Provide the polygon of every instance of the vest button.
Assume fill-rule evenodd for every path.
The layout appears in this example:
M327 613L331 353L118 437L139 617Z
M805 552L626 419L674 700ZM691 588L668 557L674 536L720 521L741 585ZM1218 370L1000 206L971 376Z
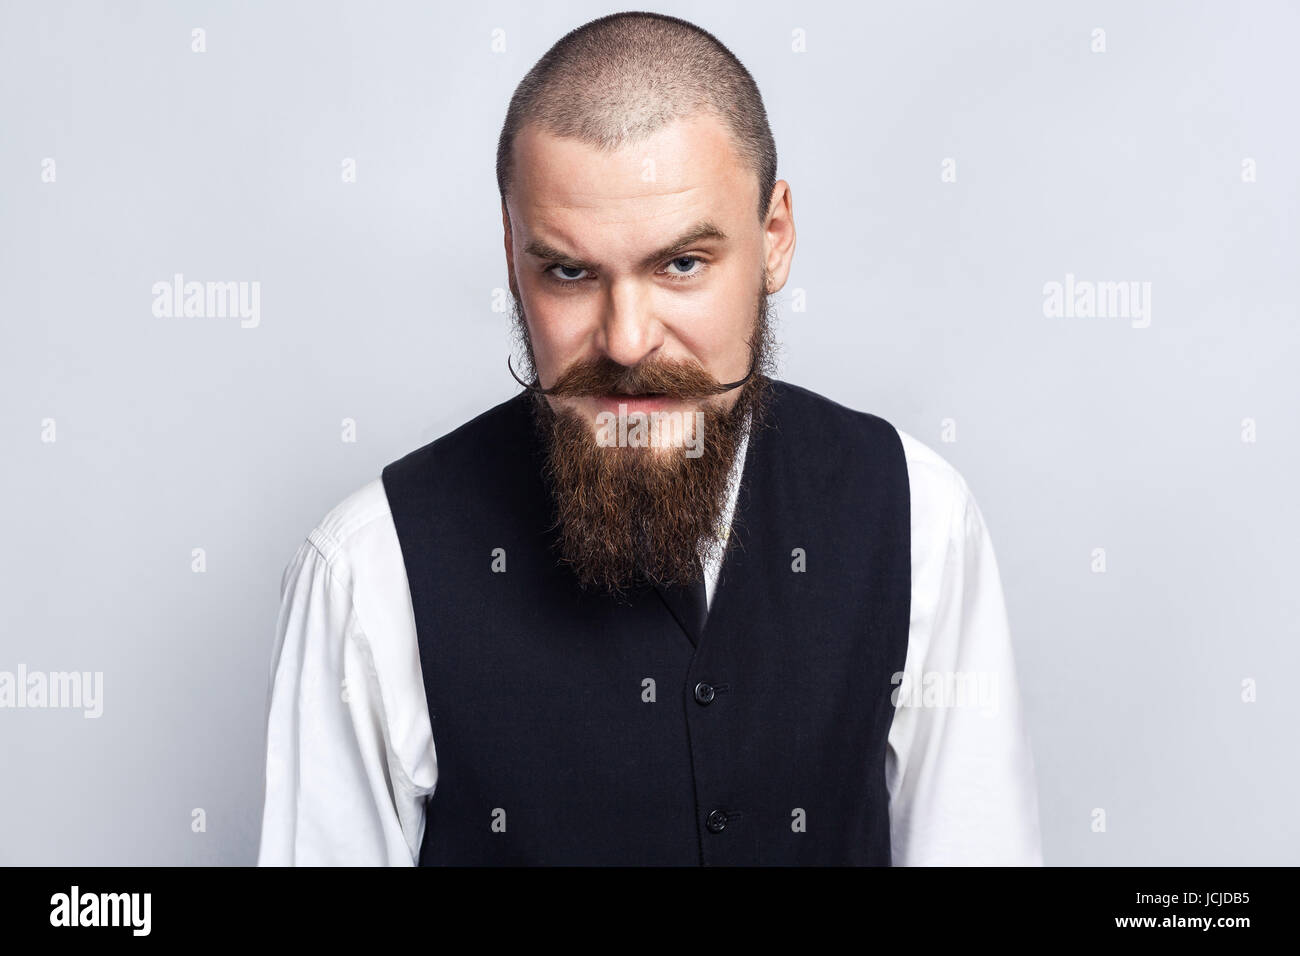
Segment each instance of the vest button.
M727 814L724 810L718 809L714 809L708 816L706 822L706 826L709 831L715 833L719 833L723 831L727 824Z
M694 688L694 697L697 702L702 705L706 705L712 702L715 697L715 689L711 684L704 682L698 682Z

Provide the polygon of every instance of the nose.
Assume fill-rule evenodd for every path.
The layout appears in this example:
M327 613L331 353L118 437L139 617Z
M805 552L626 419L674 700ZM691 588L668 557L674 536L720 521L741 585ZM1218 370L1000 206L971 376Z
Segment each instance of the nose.
M648 291L641 288L635 282L622 281L611 284L600 327L597 346L607 357L626 367L634 367L657 350L664 343L664 327L654 316L652 304Z

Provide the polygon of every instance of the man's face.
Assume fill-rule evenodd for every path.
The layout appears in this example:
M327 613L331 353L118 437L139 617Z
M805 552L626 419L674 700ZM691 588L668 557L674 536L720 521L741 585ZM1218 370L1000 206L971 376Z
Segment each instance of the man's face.
M548 388L577 363L606 359L626 368L695 362L715 382L733 382L746 376L751 361L750 342L760 296L780 290L786 279L795 240L786 183L777 183L775 211L766 227L757 221L757 175L740 158L724 123L706 113L675 122L647 140L612 153L526 125L515 140L515 184L507 205L506 247L512 290L525 318L532 357L541 387ZM694 408L729 409L738 396L734 390L708 399L619 395L568 395L548 397L557 412L567 407L594 425L599 412L626 412L678 411L690 422ZM765 268L770 287L761 288Z
M705 116L678 121L642 143L610 153L530 127L515 140L515 184L505 210L506 250L517 314L539 386L552 392L534 399L545 442L561 555L583 584L615 592L644 583L676 585L698 578L702 560L723 543L721 520L731 473L749 414L762 409L769 348L770 295L784 285L794 244L788 186L777 182L765 224L757 221L757 176L739 158L722 121ZM746 378L753 368L759 372L739 388L723 387Z

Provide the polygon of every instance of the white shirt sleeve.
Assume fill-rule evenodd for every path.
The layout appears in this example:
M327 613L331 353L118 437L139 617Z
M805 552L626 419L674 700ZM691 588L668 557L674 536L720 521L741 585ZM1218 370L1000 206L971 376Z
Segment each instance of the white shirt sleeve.
M299 549L283 574L268 708L265 798L258 865L416 865L424 823L423 799L432 788L417 788L393 754L381 687L367 635L362 628L352 590L352 572L330 532L318 527Z
M885 770L891 798L891 836L893 865L1042 865L1035 772L1016 679L1012 646L997 562L980 510L961 475L944 463L944 477L950 493L936 498L951 501L951 509L939 508L933 519L914 506L913 617L905 666L913 696L903 694L891 727ZM940 485L933 466L917 462L913 493ZM942 682L966 680L964 696L952 694L958 684Z

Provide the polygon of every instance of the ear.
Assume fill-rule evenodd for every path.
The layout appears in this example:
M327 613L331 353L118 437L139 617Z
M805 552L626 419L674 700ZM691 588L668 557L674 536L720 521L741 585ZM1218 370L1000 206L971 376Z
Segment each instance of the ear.
M792 210L792 194L789 184L784 180L778 180L774 185L769 204L769 210L764 226L764 260L770 279L766 292L774 293L782 289L788 278L796 243L796 236Z
M509 289L517 301L520 297L515 276L513 250L512 228L506 203L503 198L501 205L503 228L503 238L506 257Z
M504 244L508 268L513 269L513 255L512 232L510 219L506 203L503 199L501 205Z

